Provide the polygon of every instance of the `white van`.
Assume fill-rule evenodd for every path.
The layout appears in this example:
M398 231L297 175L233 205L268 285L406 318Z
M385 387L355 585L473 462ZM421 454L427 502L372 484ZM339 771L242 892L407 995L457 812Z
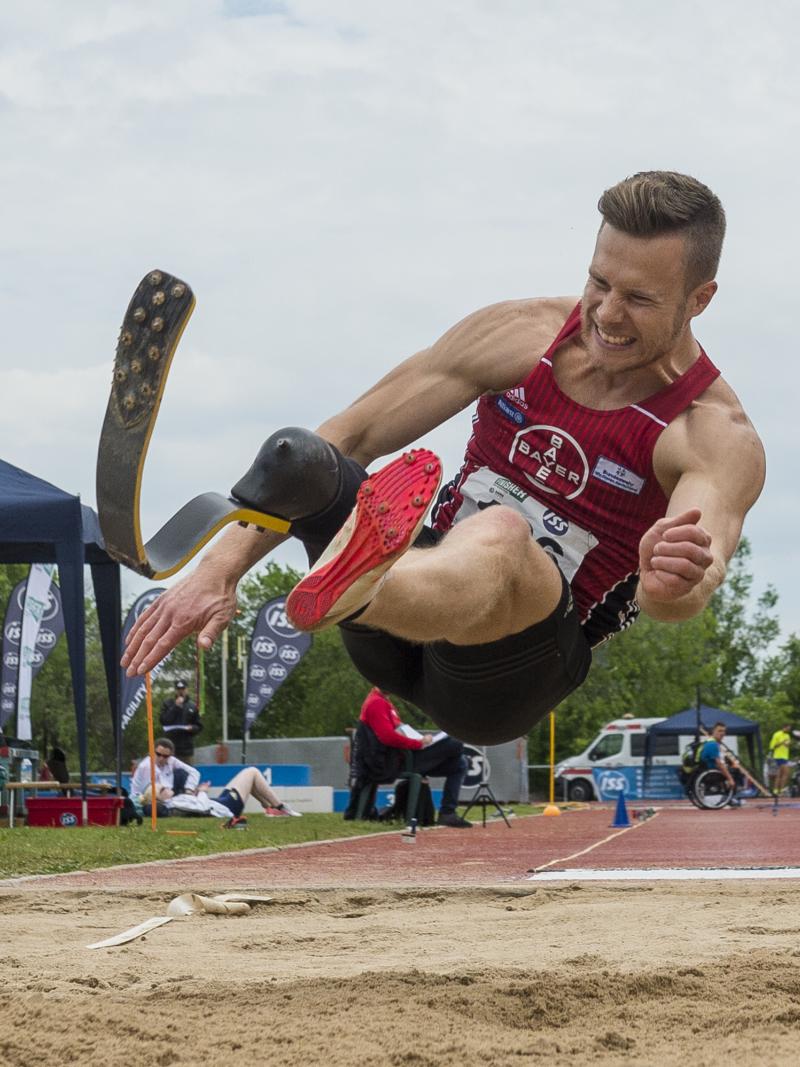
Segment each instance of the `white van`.
M643 768L645 760L647 730L652 726L664 721L664 717L641 718L626 716L605 725L583 752L558 763L555 769L557 799L565 795L569 800L586 801L599 799L592 772L596 768ZM656 735L652 762L653 766L680 766L683 751L694 741L694 734L684 735ZM737 751L737 737L726 737L726 743L733 752Z

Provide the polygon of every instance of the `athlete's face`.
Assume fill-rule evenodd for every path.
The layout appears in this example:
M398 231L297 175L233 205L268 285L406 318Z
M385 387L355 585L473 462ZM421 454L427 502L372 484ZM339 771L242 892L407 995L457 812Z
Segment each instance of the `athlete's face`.
M669 235L647 238L633 237L604 223L599 233L582 301L582 335L589 357L598 364L614 369L643 367L668 357L688 335L689 320L704 309L716 290L716 283L708 282L687 294L685 267L685 242L683 236Z

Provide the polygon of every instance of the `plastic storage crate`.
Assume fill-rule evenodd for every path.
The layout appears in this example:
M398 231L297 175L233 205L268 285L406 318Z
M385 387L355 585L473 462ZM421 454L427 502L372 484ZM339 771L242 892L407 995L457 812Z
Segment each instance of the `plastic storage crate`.
M41 827L68 827L81 825L81 806L82 802L80 797L28 797L26 801L27 817L27 825ZM116 826L123 803L123 798L115 796L87 797L87 819L89 825Z

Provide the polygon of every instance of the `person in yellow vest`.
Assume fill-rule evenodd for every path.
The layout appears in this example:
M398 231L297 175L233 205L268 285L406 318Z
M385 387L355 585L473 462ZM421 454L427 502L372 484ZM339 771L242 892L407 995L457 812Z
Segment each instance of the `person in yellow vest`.
M775 770L771 777L770 786L774 793L779 794L785 789L788 783L791 771L789 763L789 746L792 740L791 723L786 723L772 735L768 750L768 756L773 762Z

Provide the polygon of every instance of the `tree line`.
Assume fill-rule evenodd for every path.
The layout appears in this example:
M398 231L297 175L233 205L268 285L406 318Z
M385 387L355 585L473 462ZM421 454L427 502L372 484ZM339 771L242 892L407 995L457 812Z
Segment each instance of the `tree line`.
M630 630L596 649L588 679L557 709L557 758L575 754L587 744L605 722L628 713L644 716L668 716L694 704L699 692L704 703L735 712L760 722L765 738L783 722L800 720L800 638L794 634L781 641L775 588L754 595L750 543L743 539L730 566L727 580L701 615L680 624L660 624L643 615ZM303 662L280 689L254 725L251 738L340 735L355 722L369 685L352 667L335 629L317 634ZM77 746L66 638L61 639L34 682L31 703L35 747L43 752L58 744L69 755L71 770L77 763ZM239 588L239 613L229 627L228 698L229 738L241 738L243 717L243 678L236 662L237 638L244 637L248 646L256 615L265 601L290 591L302 574L270 561L244 578ZM90 596L86 605L87 712L90 768L101 770L114 768L114 744L95 606ZM222 736L222 676L221 641L204 658L204 728L196 743L216 744ZM193 638L180 644L153 688L156 723L161 701L173 692L172 681L184 676L196 700L196 652ZM124 766L147 750L146 718L143 704L123 735ZM11 589L27 574L27 565L0 566L0 611L5 609ZM545 763L548 757L549 735L546 721L530 732L529 763ZM397 701L402 715L415 726L431 725L416 707ZM13 719L5 730L13 734Z

